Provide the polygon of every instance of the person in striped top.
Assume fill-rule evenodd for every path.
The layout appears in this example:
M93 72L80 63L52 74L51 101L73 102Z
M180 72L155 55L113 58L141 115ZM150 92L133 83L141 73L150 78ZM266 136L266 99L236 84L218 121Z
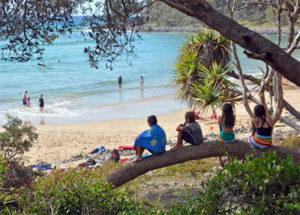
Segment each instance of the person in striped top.
M272 145L272 133L273 121L270 117L266 115L265 109L263 105L256 105L254 109L254 113L255 117L252 121L252 134L250 138L249 139L249 143L251 143L255 148L262 149L269 147Z

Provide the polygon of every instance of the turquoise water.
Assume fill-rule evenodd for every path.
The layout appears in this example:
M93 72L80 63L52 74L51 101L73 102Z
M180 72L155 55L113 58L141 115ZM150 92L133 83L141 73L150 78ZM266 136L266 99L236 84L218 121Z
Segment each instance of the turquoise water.
M74 33L71 38L61 37L56 40L53 46L46 47L44 58L45 68L40 67L35 60L25 63L16 63L1 61L0 74L0 125L4 122L4 114L9 113L33 124L37 124L41 121L48 123L63 123L138 117L142 117L151 114L159 114L171 112L186 106L175 99L174 95L176 90L172 81L173 75L173 66L178 54L178 50L189 34L179 33L144 33L142 40L137 42L136 57L131 59L133 65L129 66L124 57L114 62L114 71L106 70L104 66L98 70L90 68L87 56L83 52L83 48L89 45L93 45L93 41L84 41L80 38L79 33ZM262 63L247 58L241 53L243 49L239 49L241 60L246 73L256 74L260 71L256 68ZM22 93L26 90L28 91L28 95L31 99L31 108L24 108L21 104ZM45 108L44 113L39 113L38 106L38 99L40 94L44 94ZM117 79L121 74L123 78L123 83L120 89L117 83ZM139 87L139 78L142 74L144 78L144 88Z

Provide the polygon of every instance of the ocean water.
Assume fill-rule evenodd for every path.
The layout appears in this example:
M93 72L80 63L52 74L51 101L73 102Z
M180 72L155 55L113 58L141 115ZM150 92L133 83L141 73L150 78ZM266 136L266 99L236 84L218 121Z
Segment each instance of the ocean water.
M143 117L152 114L160 114L172 112L186 106L176 99L176 88L173 81L174 71L174 63L178 54L178 49L187 38L189 34L181 33L144 33L142 40L136 42L136 57L131 59L132 66L128 65L125 55L117 60L112 71L108 70L103 66L97 70L90 67L87 56L83 52L84 47L93 45L93 41L85 41L80 38L79 32L75 32L69 37L65 36L58 38L52 46L48 46L44 55L45 68L38 66L35 60L23 63L0 61L0 124L5 123L5 113L19 117L28 124L53 123L64 123L118 119L125 118ZM259 74L258 66L264 66L258 61L250 60L238 48L245 74ZM22 107L22 94L26 89L31 100L31 108ZM44 95L45 104L44 113L39 113L38 102L40 94ZM139 79L141 75L145 78L143 89L139 85ZM124 80L121 88L117 83L117 79L121 75ZM300 56L299 51L295 56ZM271 41L276 38L270 37Z

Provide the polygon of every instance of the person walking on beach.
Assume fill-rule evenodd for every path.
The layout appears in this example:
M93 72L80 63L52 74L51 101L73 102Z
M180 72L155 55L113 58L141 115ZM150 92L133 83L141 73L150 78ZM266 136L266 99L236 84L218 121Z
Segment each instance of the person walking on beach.
M121 74L118 78L118 83L120 87L122 84L122 77Z
M185 117L185 121L184 123L179 125L176 130L178 132L177 141L176 145L172 148L170 149L173 150L171 151L180 149L183 145L183 140L184 140L188 143L192 144L193 145L198 145L202 143L203 141L203 137L201 128L199 124L195 121L195 117L193 113L194 112L188 111L190 112L186 112Z
M138 162L143 160L142 155L144 150L146 149L152 153L152 155L159 155L165 152L166 140L166 135L164 130L158 125L157 124L157 119L155 115L150 115L147 119L148 124L150 128L151 129L146 130L136 137L134 144L134 148L136 152L136 158L132 161L134 162Z
M24 107L27 105L27 91L25 91L22 96L22 103Z
M40 113L41 111L42 113L44 106L44 101L43 96L41 93L39 100Z
M144 81L144 80L143 76L140 76L140 86L143 87Z

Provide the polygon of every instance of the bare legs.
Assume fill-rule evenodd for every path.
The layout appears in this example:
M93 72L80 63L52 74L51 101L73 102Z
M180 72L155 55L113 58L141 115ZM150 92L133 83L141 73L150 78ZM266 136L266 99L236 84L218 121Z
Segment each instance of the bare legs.
M136 152L136 158L132 161L134 162L138 162L143 160L142 155L144 150L145 149L139 146L135 146L134 148Z
M176 145L172 148L171 149L172 151L180 149L183 145L182 132L183 131L178 131L177 141Z

